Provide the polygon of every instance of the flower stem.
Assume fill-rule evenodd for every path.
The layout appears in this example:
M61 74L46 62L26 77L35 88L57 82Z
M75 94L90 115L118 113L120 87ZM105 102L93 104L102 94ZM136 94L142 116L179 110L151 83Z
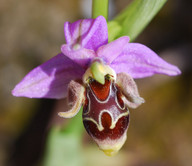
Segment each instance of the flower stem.
M92 18L95 18L101 15L105 17L106 21L108 18L108 0L92 0Z

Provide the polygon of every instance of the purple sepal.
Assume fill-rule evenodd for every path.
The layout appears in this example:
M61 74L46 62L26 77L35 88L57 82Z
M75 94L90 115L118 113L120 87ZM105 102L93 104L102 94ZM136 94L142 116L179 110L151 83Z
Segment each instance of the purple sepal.
M98 56L103 59L106 63L107 64L111 64L111 62L115 59L123 52L124 48L127 44L129 42L129 38L128 36L124 36L122 37L118 38L120 39L115 40L112 42L102 46L97 50L97 56Z
M72 49L69 45L65 44L63 44L61 48L62 53L75 62L81 66L86 69L89 65L93 58L94 59L96 57L95 52L92 50L84 48Z
M35 98L53 98L58 99L66 97L67 93L67 89L68 83L72 80L77 79L81 79L81 78L85 71L78 65L67 57L61 53L56 56L41 65L37 67L27 74L19 84L18 83L12 92L14 96L26 97Z
M77 21L73 23L67 22L64 25L64 29L65 37L67 45L69 45L72 47L77 44L81 46L81 48L91 49L95 51L101 46L108 43L108 34L107 23L104 17L102 16L100 16L95 19L84 19Z
M181 72L178 67L168 63L158 56L157 54L147 47L141 44L135 43L128 43L121 54L112 62L110 66L118 73L125 72L132 76L134 78L142 78L146 77L151 76L154 74L163 74L171 76L179 75Z

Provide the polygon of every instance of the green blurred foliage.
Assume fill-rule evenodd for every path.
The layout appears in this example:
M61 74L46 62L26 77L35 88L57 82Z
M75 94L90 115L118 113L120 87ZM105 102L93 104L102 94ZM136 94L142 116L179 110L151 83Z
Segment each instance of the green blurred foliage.
M133 0L132 3L116 16L113 20L108 23L109 33L109 41L111 41L122 36L129 36L131 41L133 41L143 30L146 27L159 11L165 3L168 0Z

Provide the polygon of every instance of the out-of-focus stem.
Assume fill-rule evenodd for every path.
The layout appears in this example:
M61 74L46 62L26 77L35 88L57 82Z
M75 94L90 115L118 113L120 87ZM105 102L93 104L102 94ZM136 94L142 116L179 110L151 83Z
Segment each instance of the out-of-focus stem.
M92 0L92 18L95 18L101 15L105 17L106 21L108 18L108 0Z

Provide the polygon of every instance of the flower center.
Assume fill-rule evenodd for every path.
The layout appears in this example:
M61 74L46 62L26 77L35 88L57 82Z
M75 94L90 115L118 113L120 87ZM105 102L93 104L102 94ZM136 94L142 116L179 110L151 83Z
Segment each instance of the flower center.
M83 76L83 82L84 84L88 84L91 78L98 82L99 83L103 85L105 84L105 76L109 76L111 79L115 81L116 79L116 74L114 70L109 66L104 64L103 63L101 59L95 59L91 64L89 68L88 68Z

